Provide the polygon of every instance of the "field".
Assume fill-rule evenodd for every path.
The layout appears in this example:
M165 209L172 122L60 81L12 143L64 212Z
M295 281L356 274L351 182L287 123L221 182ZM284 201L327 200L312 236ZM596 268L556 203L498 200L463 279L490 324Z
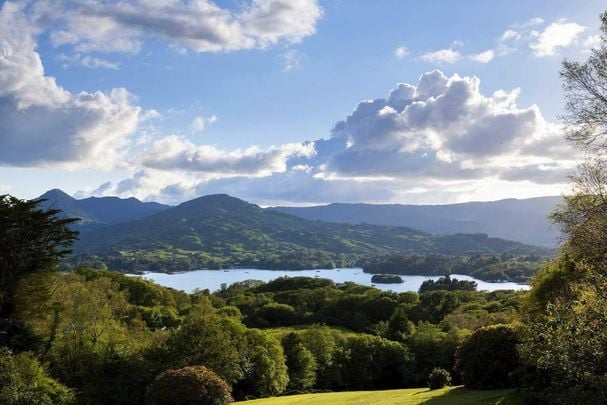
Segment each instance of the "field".
M240 405L333 405L337 404L358 405L398 405L427 404L432 405L455 404L459 405L472 404L482 405L480 404L510 405L519 404L515 390L474 391L465 389L461 387L450 387L443 389L431 391L426 388L420 388L379 391L359 391L311 394L296 395L237 402Z

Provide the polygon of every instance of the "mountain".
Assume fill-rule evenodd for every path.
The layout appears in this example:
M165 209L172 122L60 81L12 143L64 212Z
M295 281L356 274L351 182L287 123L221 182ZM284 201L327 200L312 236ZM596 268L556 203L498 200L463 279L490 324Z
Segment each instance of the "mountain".
M82 199L76 199L58 189L52 189L37 198L47 200L40 203L40 206L45 209L54 208L62 211L61 216L80 218L79 222L75 224L75 229L83 233L105 226L140 219L155 214L169 208L169 206L153 202L142 202L135 198L122 199L117 197L93 197Z
M348 266L366 256L394 253L433 253L451 255L486 253L549 254L550 250L478 234L433 235L405 227L362 224L356 225L311 221L277 211L263 209L258 206L227 195L210 195L195 199L138 220L108 226L83 234L75 249L74 263L102 262L110 268L126 270L179 271L204 268L241 267L294 269Z
M490 202L472 202L446 205L356 204L337 203L323 206L303 207L274 207L269 209L307 219L350 224L368 223L369 224L406 226L426 232L442 234L465 233L485 233L494 237L509 239L525 243L549 247L555 247L558 237L558 231L550 225L547 216L563 199L556 196L525 199L508 199Z

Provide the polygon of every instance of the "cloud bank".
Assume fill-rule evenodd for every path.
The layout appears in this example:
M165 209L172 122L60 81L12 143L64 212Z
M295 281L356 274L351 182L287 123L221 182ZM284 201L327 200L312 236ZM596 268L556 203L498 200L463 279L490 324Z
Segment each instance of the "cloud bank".
M360 102L349 116L337 122L328 137L309 142L282 145L264 149L254 146L233 151L224 151L210 145L197 145L183 138L172 136L157 141L137 159L143 169L131 178L107 187L104 193L111 194L135 195L142 198L178 201L201 194L225 192L264 203L316 203L338 201L422 201L472 197L497 191L532 193L539 190L558 190L566 181L566 175L575 164L575 155L563 139L561 126L545 121L538 106L519 107L516 102L521 90L500 90L488 95L482 93L479 79L475 77L447 76L437 70L422 75L416 84L399 84L384 97Z

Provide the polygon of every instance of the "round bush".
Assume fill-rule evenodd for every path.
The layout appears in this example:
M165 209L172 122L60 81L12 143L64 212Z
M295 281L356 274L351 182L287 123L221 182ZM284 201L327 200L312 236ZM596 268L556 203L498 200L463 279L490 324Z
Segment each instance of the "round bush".
M495 325L477 330L467 338L457 350L455 355L456 359L455 369L461 374L462 381L466 387L478 389L492 389L507 388L512 386L512 374L520 365L517 348L518 340L516 333L509 325Z
M194 405L225 405L232 402L231 390L228 384L216 374L208 368L201 366L192 366L179 369L170 369L165 371L158 375L149 387L146 394L146 404L153 405L171 405L175 404Z
M451 384L451 377L450 373L446 370L442 368L434 368L429 375L428 380L428 385L431 390L439 389Z

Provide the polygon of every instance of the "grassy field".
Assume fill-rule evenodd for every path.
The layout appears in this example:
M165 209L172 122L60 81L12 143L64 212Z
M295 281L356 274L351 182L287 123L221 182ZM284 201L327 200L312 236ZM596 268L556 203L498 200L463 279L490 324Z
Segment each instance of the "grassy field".
M450 387L432 391L426 388L420 388L382 391L367 391L309 394L278 397L239 402L236 404L243 405L334 405L338 404L357 405L394 405L427 404L432 405L455 404L459 405L474 404L510 405L519 404L515 390L474 391L467 390L462 387Z

